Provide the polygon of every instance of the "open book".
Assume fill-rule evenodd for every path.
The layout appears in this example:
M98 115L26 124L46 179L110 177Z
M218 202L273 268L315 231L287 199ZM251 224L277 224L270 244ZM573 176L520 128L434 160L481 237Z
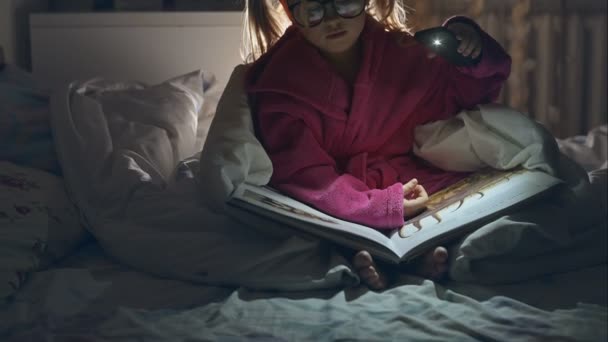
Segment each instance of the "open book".
M406 262L443 241L477 228L482 224L544 193L562 182L556 178L543 172L520 169L505 171L486 169L472 174L468 177L430 196L426 211L406 221L403 227L389 231L378 231L369 227L338 219L284 195L270 188L244 184L238 188L229 202L231 206L284 223L292 227L358 250L365 249L375 256L392 263Z

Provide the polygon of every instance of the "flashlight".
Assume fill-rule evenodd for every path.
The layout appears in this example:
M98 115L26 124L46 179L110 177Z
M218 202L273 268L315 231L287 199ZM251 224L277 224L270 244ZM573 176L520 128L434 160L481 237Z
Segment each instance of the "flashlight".
M457 51L460 41L458 40L453 32L442 26L438 27L422 30L415 33L414 38L434 52L445 59L452 64L458 66L471 66L475 65L479 62L480 57L474 59L469 56L464 56Z

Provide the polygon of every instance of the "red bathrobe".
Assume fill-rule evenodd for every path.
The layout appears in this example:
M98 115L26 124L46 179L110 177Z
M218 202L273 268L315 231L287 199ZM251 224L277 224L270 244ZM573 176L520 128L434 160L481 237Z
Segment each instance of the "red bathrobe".
M483 50L480 63L474 67L454 67L441 58L427 59L428 50L406 33L386 32L378 22L368 17L362 35L363 59L355 84L348 84L294 27L289 28L281 39L251 67L247 79L247 90L251 99L258 136L270 157L274 168L271 185L281 191L330 215L378 229L392 229L404 225L402 184L416 177L430 194L462 178L463 174L441 171L411 154L415 126L448 118L462 110L495 100L510 71L511 59L498 43L467 18L455 17L447 21L464 20L473 23L482 34Z

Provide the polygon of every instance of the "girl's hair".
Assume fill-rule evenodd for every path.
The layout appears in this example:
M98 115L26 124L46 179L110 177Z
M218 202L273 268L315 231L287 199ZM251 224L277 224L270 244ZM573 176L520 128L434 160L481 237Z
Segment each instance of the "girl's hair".
M243 39L241 51L241 55L246 63L253 62L266 52L277 42L291 22L280 4L279 0L246 0L243 30ZM366 12L371 15L389 31L399 31L410 32L406 24L406 9L401 0L368 0L369 4Z

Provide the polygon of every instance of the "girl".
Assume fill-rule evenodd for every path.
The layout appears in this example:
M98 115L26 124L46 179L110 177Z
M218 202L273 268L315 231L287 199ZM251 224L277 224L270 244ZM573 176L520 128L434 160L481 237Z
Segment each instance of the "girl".
M405 219L422 211L429 194L461 179L463 174L441 171L414 157L411 152L415 127L432 121L446 119L462 110L495 100L510 71L510 58L500 45L468 18L455 16L443 24L460 39L459 52L479 61L474 67L455 67L415 41L405 26L404 10L399 0L281 0L278 7L269 0L249 0L248 5L248 27L251 42L250 55L254 61L249 70L246 86L255 116L258 137L272 160L274 171L271 181L272 186L293 197L336 217L366 225L380 230L401 227ZM369 253L362 251L355 255L353 262L364 282L374 289L386 287L386 279L378 270ZM431 278L440 278L447 271L447 249L438 247L424 258L418 273ZM281 10L292 24L281 34Z

